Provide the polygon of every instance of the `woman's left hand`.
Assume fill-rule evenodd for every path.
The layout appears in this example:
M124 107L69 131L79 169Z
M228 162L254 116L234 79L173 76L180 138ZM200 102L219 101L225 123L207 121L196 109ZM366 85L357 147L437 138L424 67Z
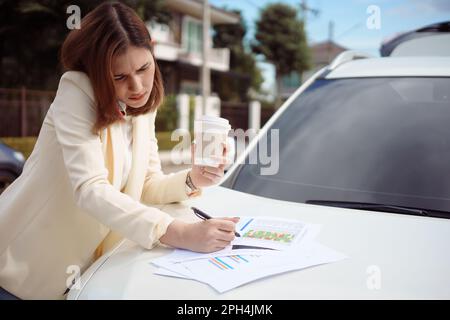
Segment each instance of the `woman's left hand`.
M228 144L223 143L223 152L222 157L217 159L220 164L217 168L215 167L199 165L196 165L194 161L195 149L196 145L192 142L191 149L191 154L192 168L190 174L190 176L195 187L200 188L209 186L214 185L219 183L224 175L224 169L227 164L227 155L229 148Z

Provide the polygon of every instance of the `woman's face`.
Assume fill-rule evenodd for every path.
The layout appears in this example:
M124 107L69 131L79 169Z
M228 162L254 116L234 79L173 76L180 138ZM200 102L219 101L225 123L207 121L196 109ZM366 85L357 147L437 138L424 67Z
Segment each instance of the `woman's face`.
M154 60L152 54L148 49L135 47L132 46L123 54L116 57L113 61L112 68L116 97L130 107L137 108L144 106L148 100L153 87L155 68Z

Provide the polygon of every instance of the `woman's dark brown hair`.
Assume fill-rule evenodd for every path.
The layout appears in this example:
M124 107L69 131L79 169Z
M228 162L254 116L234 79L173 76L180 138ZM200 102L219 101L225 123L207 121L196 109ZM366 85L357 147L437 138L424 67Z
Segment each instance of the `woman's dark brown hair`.
M61 51L61 62L65 70L81 71L87 74L92 84L97 106L97 120L92 131L96 132L123 118L118 108L113 81L112 62L115 57L124 53L131 46L149 49L153 53L151 39L148 29L133 9L119 2L107 2L98 6L81 20L81 28L72 30L63 43ZM129 110L128 114L137 115L156 110L163 100L164 92L162 78L155 58L155 71L153 87L147 103L142 107Z

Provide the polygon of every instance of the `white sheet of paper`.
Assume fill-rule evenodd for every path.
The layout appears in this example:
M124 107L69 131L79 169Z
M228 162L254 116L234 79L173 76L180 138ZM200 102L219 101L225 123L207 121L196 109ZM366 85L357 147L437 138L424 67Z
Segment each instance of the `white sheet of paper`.
M236 238L231 245L224 249L211 253L202 253L194 252L189 250L177 249L173 250L170 254L156 259L153 261L158 261L159 259L166 260L172 262L178 262L199 259L232 255L234 254L249 255L261 255L272 254L275 252L272 250L258 249L233 249L233 245L238 244ZM315 224L307 224L301 241L314 240L320 232L321 228L321 225ZM248 243L247 241L239 243L243 244ZM299 245L300 241L294 244ZM293 248L290 245L289 248Z
M208 284L221 293L258 279L277 274L341 260L347 257L343 254L322 245L314 241L321 229L320 225L306 223L296 220L292 220L269 217L242 217L236 229L243 236L234 240L232 245L238 245L271 248L276 250L246 249L234 249L231 245L223 250L212 253L206 254L177 249L170 254L151 261L158 268L154 273L160 275L191 279Z
M168 255L158 258L152 261L166 261L174 263L178 262L194 260L199 259L205 259L215 257L228 256L236 254L251 255L258 255L273 254L277 250L253 249L242 249L232 250L230 245L230 250L226 249L210 253L203 253L193 252L188 250L176 249Z
M170 270L163 268L157 268L154 272L154 274L159 275L173 277L186 279L193 280L193 279L185 275L180 274Z
M276 255L254 256L242 256L238 259L235 258L223 257L219 259L207 259L187 261L182 263L193 275L194 278L209 285L221 293L258 279L286 272L338 261L346 258L346 256L334 250L315 242L310 242L297 254L293 255L287 252L280 252Z
M151 262L151 263L159 268L162 268L169 271L174 273L179 274L187 278L194 278L194 275L189 271L191 270L186 269L182 262L178 262L174 263L169 261L165 259L158 258Z

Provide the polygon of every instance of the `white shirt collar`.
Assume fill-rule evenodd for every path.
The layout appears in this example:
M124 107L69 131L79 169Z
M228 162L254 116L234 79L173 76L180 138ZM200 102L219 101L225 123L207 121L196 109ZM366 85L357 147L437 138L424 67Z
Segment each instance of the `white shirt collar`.
M127 107L125 103L119 100L118 99L118 104L121 111L125 116L127 115L126 111L126 107Z

